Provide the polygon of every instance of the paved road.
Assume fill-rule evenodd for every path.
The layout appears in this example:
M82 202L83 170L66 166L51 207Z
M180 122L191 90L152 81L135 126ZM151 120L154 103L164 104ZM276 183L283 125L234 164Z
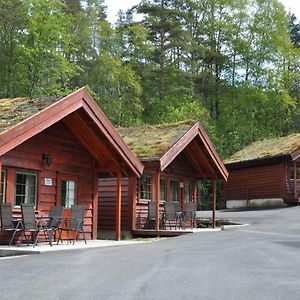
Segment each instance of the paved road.
M110 248L104 248L47 253L0 260L0 299L148 299L216 299L227 300L300 299L300 206L281 209L255 211L219 212L217 216L229 218L246 223L250 223L250 226L217 232L198 233L175 238L166 239L151 243Z

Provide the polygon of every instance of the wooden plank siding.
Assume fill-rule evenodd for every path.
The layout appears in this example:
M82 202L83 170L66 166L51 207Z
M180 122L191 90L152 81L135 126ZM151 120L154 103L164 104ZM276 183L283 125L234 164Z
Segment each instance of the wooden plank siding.
M77 204L85 204L85 220L84 222L87 239L92 239L93 217L94 160L89 153L81 144L71 131L65 125L62 120L36 135L2 156L3 169L7 169L7 179L6 202L14 203L14 190L15 170L36 173L38 177L37 190L37 201L36 210L41 215L48 215L51 206L61 204L56 200L58 199L57 182L58 176L64 177L64 175L72 175L78 177L78 185ZM48 167L43 160L43 153L49 153L52 157L52 164ZM52 186L45 185L45 178L52 178ZM13 208L16 215L20 214L20 208Z
M284 162L270 165L254 166L246 168L236 169L229 170L230 175L227 182L225 184L225 200L247 200L256 199L279 198L287 199L287 188L289 179L287 177L287 164Z
M132 177L129 181L126 177L122 179L122 206L121 215L122 219L121 230L144 229L147 222L148 210L148 201L140 200L139 197L139 179ZM105 230L113 231L115 228L116 189L117 190L116 178L108 178L98 180L98 231ZM172 179L184 182L189 183L191 188L191 194L190 192L191 201L194 201L195 196L193 192L197 178L195 178L196 170L188 159L183 151L176 158L160 175L161 178L165 178L169 184L171 178ZM155 201L156 197L155 185L157 165L144 162L145 167L144 174L150 175L152 178L152 200ZM159 210L161 214L164 212L164 203L161 201ZM171 229L175 229L175 222L170 221ZM180 189L180 198L183 199L183 189ZM169 197L169 186L167 183L167 200ZM154 223L148 225L154 229L155 225ZM169 221L166 228L169 229ZM184 203L182 203L182 208L184 208Z
M116 226L116 200L117 182L116 178L107 178L103 179L99 179L98 184L98 231L105 230L115 230ZM131 221L130 210L128 204L128 178L122 178L121 185L121 230L131 230L130 219Z

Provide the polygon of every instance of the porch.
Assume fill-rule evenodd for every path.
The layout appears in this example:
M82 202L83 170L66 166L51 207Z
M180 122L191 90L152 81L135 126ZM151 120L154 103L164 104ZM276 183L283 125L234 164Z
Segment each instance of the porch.
M87 244L84 243L84 241L78 241L74 244L60 243L57 246L56 243L51 247L48 243L40 242L38 244L34 249L32 245L28 246L24 244L19 247L15 246L6 246L0 245L0 259L3 257L24 255L44 253L46 252L67 251L86 249L122 246L128 245L141 244L146 243L146 241L128 240L119 241L111 240L89 240Z

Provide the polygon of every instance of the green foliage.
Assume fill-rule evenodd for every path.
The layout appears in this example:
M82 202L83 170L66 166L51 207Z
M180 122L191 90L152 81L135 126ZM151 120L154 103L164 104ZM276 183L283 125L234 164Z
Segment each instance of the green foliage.
M216 124L216 131L218 132L219 144L225 157L235 152L254 141L287 134L293 125L292 118L296 108L296 102L285 92L276 92L272 91L268 92L262 91L254 88L244 87L242 88L235 88L222 96L222 109L223 113Z
M76 74L76 66L68 61L66 57L72 45L72 36L70 32L71 24L70 20L64 13L64 4L59 0L30 0L28 4L29 9L28 12L29 16L28 20L27 33L25 41L24 57L25 61L27 77L25 83L28 97L39 97L45 95L68 93L70 90L70 78Z
M197 119L204 125L220 154L225 157L254 141L269 137L281 136L293 131L300 131L299 44L299 24L293 15L288 15L280 2L275 0L144 0L136 7L126 12L120 12L118 22L112 26L107 20L104 0L0 0L0 98L21 96L34 97L63 94L82 86L88 85L99 104L114 124L123 126L146 123L160 123L180 121L186 119ZM141 22L135 22L132 14L137 11L143 13Z
M150 107L148 111L144 113L147 123L168 123L181 121L189 119L198 120L204 125L208 124L209 116L208 111L201 105L200 101L197 101L191 97L172 97L165 97L164 101L159 101Z
M212 201L213 197L212 188L212 184L211 180L200 180L202 181L198 181L197 187L198 191L198 195L197 204L199 210L212 210ZM224 183L222 180L218 180L217 183L216 206L217 210L226 208L226 205L224 199Z

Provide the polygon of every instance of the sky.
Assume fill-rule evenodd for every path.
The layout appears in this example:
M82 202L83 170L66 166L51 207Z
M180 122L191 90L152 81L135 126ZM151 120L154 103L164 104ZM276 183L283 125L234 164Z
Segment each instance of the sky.
M116 18L117 13L120 9L122 10L126 10L139 3L141 1L139 0L105 0L105 2L107 6L108 18L111 23L113 23L116 21L117 17ZM297 17L299 21L300 19L300 0L281 0L281 1L285 6L287 10L291 10Z

